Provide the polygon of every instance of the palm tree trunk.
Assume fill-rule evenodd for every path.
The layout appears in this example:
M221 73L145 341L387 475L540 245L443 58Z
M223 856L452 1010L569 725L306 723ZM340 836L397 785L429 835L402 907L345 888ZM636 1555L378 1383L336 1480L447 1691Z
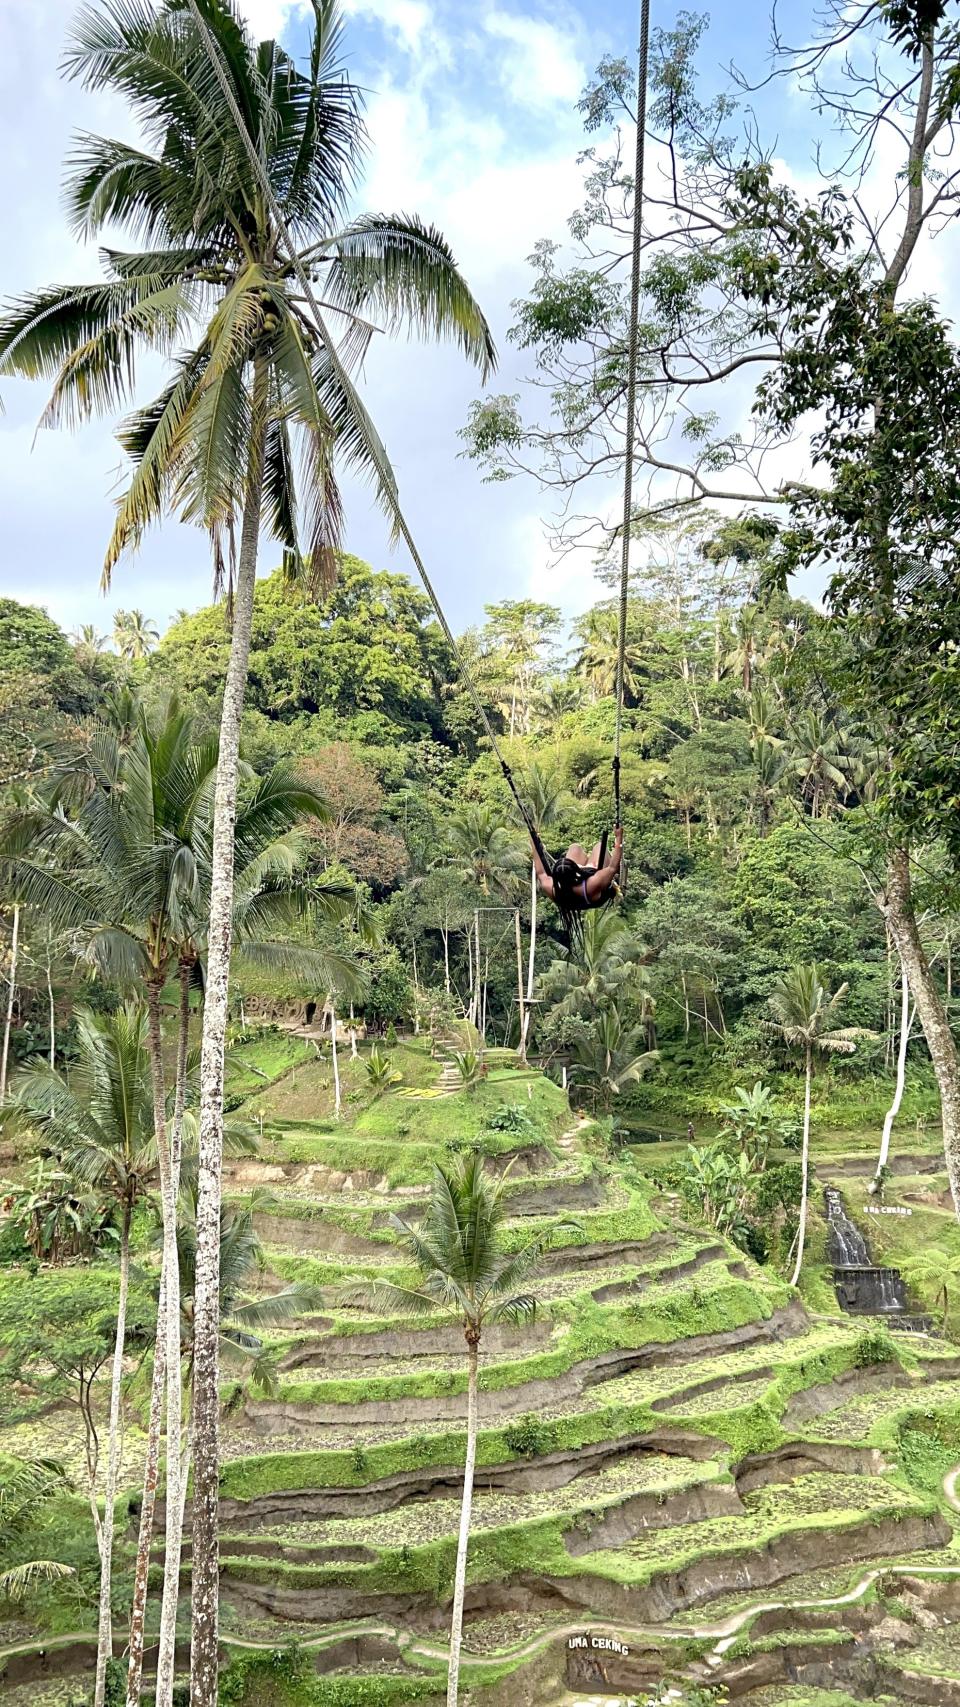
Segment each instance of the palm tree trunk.
M527 1007L523 1037L523 1048L524 1054L526 1049L526 1036L530 1023L530 1006L533 1000L535 981L535 963L538 917L538 882L535 864L531 864L531 916L526 995Z
M201 1060L199 1181L196 1232L194 1414L194 1463L191 1670L191 1707L216 1707L218 1694L219 1580L218 1517L219 1455L219 1262L223 1120L224 1049L228 1008L234 880L234 847L240 730L248 671L262 497L268 374L264 360L255 363L249 456L231 644L222 708L214 810L208 957ZM156 1707L167 1707L158 1694Z
M123 1205L119 1259L120 1263L116 1334L111 1381L107 1470L100 1554L100 1583L94 1707L104 1707L107 1662L112 1656L112 1627L111 1604L114 1515L119 1465L120 1435L120 1410L129 1274L130 1204L126 1199Z
M337 1019L335 1006L331 997L331 1040L332 1058L335 1092L335 1115L339 1120L341 1113L341 1107L342 1103L338 1056L337 1029Z
M515 931L517 966L518 989L519 1039L519 1053L521 1058L525 1058L527 1022L524 998L523 958L520 913L518 907L515 912Z
M809 1041L806 1046L804 1108L803 1125L802 1156L802 1186L796 1260L790 1284L796 1286L800 1275L804 1250L807 1210L809 1174L809 1153L812 1071L812 1045Z
M166 1367L165 1351L166 1297L166 1274L165 1266L161 1273L158 1313L158 1328L155 1346L144 1479L134 1580L134 1590L128 1646L129 1652L126 1707L138 1707L141 1697L149 1566L159 1472L160 1447Z
M175 1624L180 1582L179 1478L182 1392L180 1360L180 1297L177 1234L177 1187L166 1125L166 1105L160 1013L160 997L164 976L159 972L147 982L148 1029L153 1087L154 1119L160 1176L163 1229L163 1272L166 1277L163 1322L158 1308L158 1336L163 1335L166 1396L166 1510L163 1596L161 1616L161 1642L156 1695L157 1707L169 1707L172 1691L172 1668L168 1688L163 1669L163 1636L172 1619Z
M478 1388L478 1344L468 1337L468 1383L467 1440L460 1527L455 1572L449 1651L448 1685L446 1703L448 1707L457 1707L467 1558L470 1533L477 1436Z
M921 942L912 900L909 855L905 848L893 850L888 861L885 895L880 901L899 952L902 966L910 985L933 1065L940 1097L944 1152L955 1212L960 1219L960 1059L945 1008Z
M46 937L46 1011L50 1020L50 1072L56 1072L56 1003L53 999L53 945L50 940L50 929Z
M160 1445L166 1373L167 1273L165 1259L161 1275L145 1466L128 1645L129 1652L126 1707L138 1707L141 1695L150 1552L152 1542L159 1471ZM189 1039L191 960L181 956L178 965L179 1009L175 1097L171 1139L171 1164L175 1202L179 1194L183 1116L185 1107Z
M899 1039L895 1087L893 1099L884 1119L876 1176L878 1180L887 1163L893 1126L901 1105L904 1092L907 1054L911 1026L910 1011L910 987L906 971L901 967L901 997Z
M10 958L8 993L3 1035L2 1054L0 1061L0 1104L6 1101L8 1073L9 1049L17 979L19 939L20 907L18 903L14 904Z

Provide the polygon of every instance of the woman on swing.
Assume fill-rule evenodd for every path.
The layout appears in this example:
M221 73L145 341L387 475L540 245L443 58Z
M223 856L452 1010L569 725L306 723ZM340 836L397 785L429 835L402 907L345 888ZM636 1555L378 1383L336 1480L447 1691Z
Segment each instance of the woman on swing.
M606 854L606 834L587 854L580 844L573 844L554 864L551 871L547 870L540 850L532 838L533 860L540 889L556 903L562 915L567 916L603 905L615 884L621 869L623 832L621 826L616 826L613 847L608 858Z

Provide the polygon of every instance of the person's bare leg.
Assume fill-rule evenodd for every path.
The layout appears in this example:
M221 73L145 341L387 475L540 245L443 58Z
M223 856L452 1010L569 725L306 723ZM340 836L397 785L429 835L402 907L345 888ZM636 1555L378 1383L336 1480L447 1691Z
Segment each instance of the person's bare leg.
M597 869L601 868L603 849L603 837L592 847L585 863Z
M588 863L586 852L580 844L573 844L568 848L566 856L569 859L582 866Z

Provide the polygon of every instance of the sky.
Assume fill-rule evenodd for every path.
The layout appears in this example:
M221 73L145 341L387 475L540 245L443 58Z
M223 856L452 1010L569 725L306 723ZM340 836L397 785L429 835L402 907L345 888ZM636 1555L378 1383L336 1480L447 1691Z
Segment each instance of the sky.
M602 54L631 54L638 25L634 0L345 0L347 68L366 92L371 159L356 208L418 213L444 231L493 328L502 361L489 389L508 393L521 389L530 364L506 339L513 301L530 287L529 255L537 238L565 238L565 220L580 198L584 136L575 101ZM599 596L588 549L557 560L549 545L552 499L528 479L486 485L457 437L480 380L454 348L377 340L367 358L361 388L393 460L407 517L455 628L482 619L485 603L528 596L559 604L569 617ZM100 569L123 471L112 422L95 422L72 433L36 429L45 398L40 386L4 381L0 422L0 593L40 604L68 631L87 621L108 632L117 606L139 607L162 629L177 610L208 602L210 557L205 536L172 520L149 534L137 556L121 561L106 599L99 592ZM97 277L97 253L73 240L59 202L63 161L76 130L131 136L130 120L118 100L88 94L60 77L57 66L76 0L0 0L0 156L4 162L0 299L50 284ZM763 69L767 10L764 0L719 0L702 55L706 77L732 58L753 73ZM817 124L808 105L781 86L764 116L775 124L778 153L798 184L809 174ZM346 546L378 567L409 569L365 491L347 483ZM241 0L248 23L259 37L277 35L296 55L307 43L306 8L299 0ZM949 291L951 242L943 259L929 265L929 284ZM140 374L140 396L149 396L162 370L148 362ZM277 550L264 542L263 571L275 566Z

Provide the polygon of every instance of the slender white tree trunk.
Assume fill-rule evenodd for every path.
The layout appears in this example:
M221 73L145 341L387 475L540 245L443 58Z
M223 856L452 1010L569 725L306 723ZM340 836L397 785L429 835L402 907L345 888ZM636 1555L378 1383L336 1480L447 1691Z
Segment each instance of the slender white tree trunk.
M268 375L265 364L258 359L254 375L250 445L231 644L222 709L214 810L207 971L201 1058L199 1183L196 1228L193 1547L192 1564L191 1707L216 1707L218 1695L219 1597L219 1262L223 1125L224 1048L228 1009L234 879L234 849L240 732L248 670L261 509Z
M6 1101L8 1077L9 1049L15 998L18 966L20 907L18 902L14 907L13 914L8 990L3 1036L2 1053L0 1060L0 1103Z
M143 1490L134 1581L134 1590L128 1648L127 1707L138 1707L141 1693L145 1635L145 1615L148 1593L149 1566L158 1480L165 1380L166 1271L164 1266L161 1276L158 1313L158 1326L155 1346Z
M341 1084L339 1070L337 1032L337 1020L335 1007L331 998L331 1036L332 1058L335 1092L335 1114L338 1119L341 1114Z
M531 915L526 994L527 1004L524 1029L522 1036L522 1052L526 1054L527 1034L530 1024L530 1007L533 1001L535 982L535 965L538 918L538 895L539 889L536 868L532 863L531 868Z
M520 912L518 907L515 913L515 931L518 986L519 1040L519 1055L525 1059L526 1045L527 1019L524 996L523 957Z
M127 1707L138 1707L141 1695L149 1566L158 1483L163 1406L166 1381L167 1276L165 1260L161 1273L143 1491L134 1579L134 1589L128 1645ZM171 1164L175 1201L178 1196L181 1166L183 1116L185 1107L189 1035L191 961L181 957L179 964L179 1016L175 1100L171 1139Z
M472 1022L474 1018L475 985L473 963L473 935L471 926L466 933L468 952L468 977L470 992L470 1003L468 1011L468 1019Z
M796 1286L800 1275L804 1251L809 1183L809 1152L812 1074L812 1046L809 1042L806 1047L806 1060L802 1152L802 1190L795 1265L790 1284Z
M166 1277L163 1323L158 1308L158 1335L163 1332L166 1399L166 1511L163 1596L161 1619L161 1635L172 1614L175 1621L179 1589L180 1563L180 1534L178 1525L180 1442L182 1414L182 1388L180 1362L180 1295L177 1238L177 1181L174 1176L172 1152L167 1133L160 1007L163 976L157 973L147 984L149 1034L153 1090L155 1133L159 1163L163 1228L163 1270ZM169 1707L172 1679L171 1674L167 1698L163 1697L164 1678L158 1669L157 1707Z
M944 1005L921 941L912 900L909 855L907 849L895 849L888 859L885 894L880 902L893 935L908 980L934 1068L940 1097L945 1160L955 1212L960 1219L960 1059Z
M51 1071L55 1071L56 1059L56 1012L52 979L52 943L51 936L48 930L46 973L46 979L48 999L48 1019L50 1039L49 1046L49 1063Z
M471 1522L477 1436L478 1386L478 1345L468 1337L468 1381L467 1440L461 1515L455 1573L449 1651L449 1665L446 1707L457 1707L467 1559Z
M878 1180L887 1163L893 1126L901 1105L904 1092L907 1055L911 1025L909 980L905 969L901 967L901 994L899 1036L895 1087L893 1099L884 1119L876 1175Z
M94 1707L104 1707L107 1662L112 1656L113 1637L111 1607L113 1537L120 1448L120 1411L129 1274L130 1204L124 1202L119 1257L120 1265L116 1334L111 1382L106 1487L100 1549L100 1580L97 1653L95 1678Z
M443 927L441 931L444 949L444 966L445 992L449 999L451 993L451 983L449 949L449 929Z

